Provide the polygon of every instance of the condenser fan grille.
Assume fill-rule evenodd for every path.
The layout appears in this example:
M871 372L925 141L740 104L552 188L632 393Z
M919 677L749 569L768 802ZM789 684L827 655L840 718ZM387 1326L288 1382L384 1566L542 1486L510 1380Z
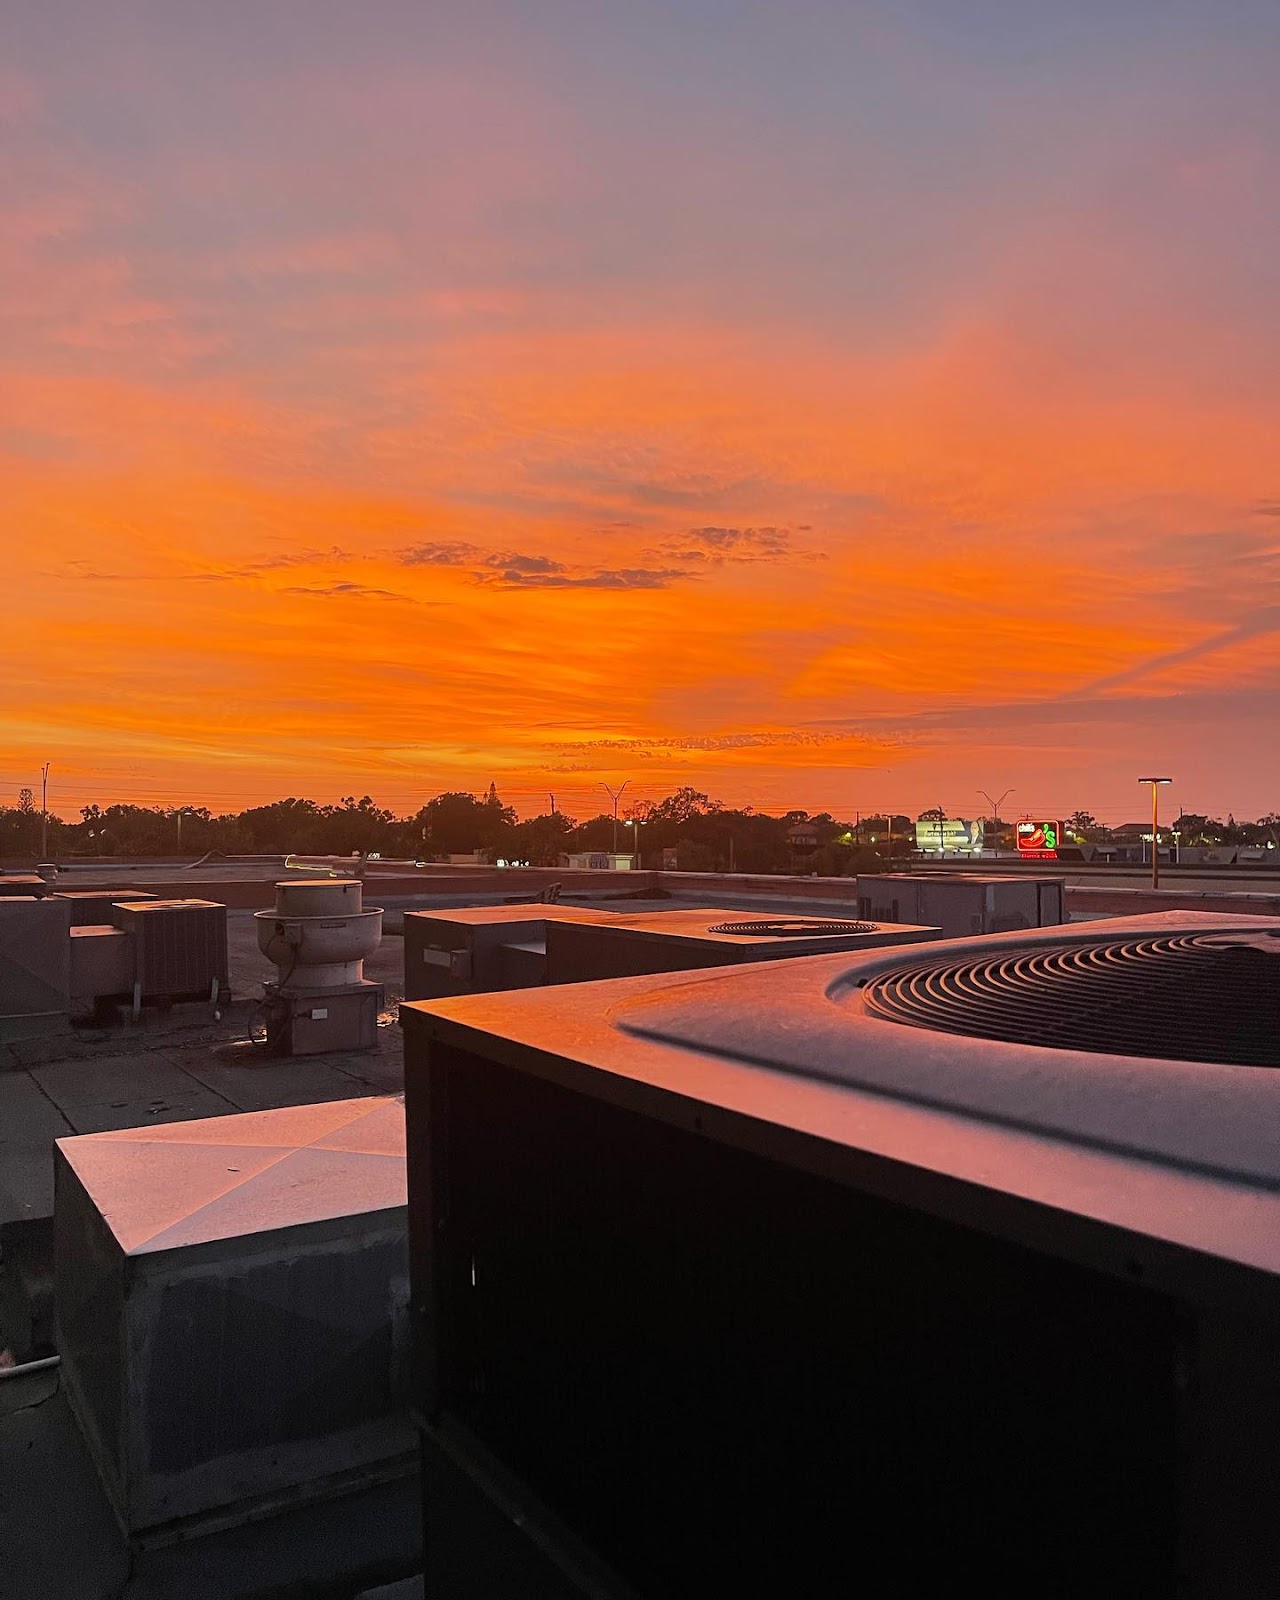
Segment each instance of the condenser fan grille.
M1191 934L1089 944L1057 945L915 964L870 981L862 992L867 1013L876 1018L940 1032L1096 1053L1280 1067L1280 932L1255 934Z
M869 934L877 931L877 924L859 921L744 920L723 922L709 927L710 933L762 938L814 937Z

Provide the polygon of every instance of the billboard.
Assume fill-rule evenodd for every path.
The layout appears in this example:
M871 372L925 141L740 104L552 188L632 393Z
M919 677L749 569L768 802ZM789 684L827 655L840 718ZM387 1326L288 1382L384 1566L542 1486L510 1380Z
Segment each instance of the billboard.
M1056 859L1062 836L1062 828L1060 822L1038 819L1027 819L1018 822L1016 828L1016 842L1019 855L1033 859Z
M972 853L984 849L984 819L972 820L945 818L940 821L936 819L919 819L915 825L916 848L921 851L956 853Z

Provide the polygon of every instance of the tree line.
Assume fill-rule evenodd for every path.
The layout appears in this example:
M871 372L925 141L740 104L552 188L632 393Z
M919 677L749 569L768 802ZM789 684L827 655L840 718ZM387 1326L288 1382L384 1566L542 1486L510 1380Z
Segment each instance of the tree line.
M410 816L398 816L368 796L346 796L334 805L294 796L234 813L215 814L206 806L86 805L75 822L50 814L47 820L48 858L181 856L193 860L207 853L333 855L372 854L432 862L478 851L482 858L554 866L565 853L611 851L639 854L644 864L656 866L674 850L681 869L714 871L850 873L910 853L914 821L904 814L846 819L794 810L778 815L727 806L690 786L682 787L658 802L638 802L621 809L616 821L611 811L580 820L558 810L520 820L492 786L482 795L456 791L437 794ZM24 790L16 807L0 807L0 860L33 861L40 854L41 813Z
M612 811L581 820L556 809L521 821L492 784L484 795L455 791L437 794L410 816L398 816L366 795L328 804L294 796L234 813L215 814L206 806L86 805L75 822L50 814L46 826L49 858L177 856L193 860L206 853L350 855L357 852L432 862L476 851L484 858L555 866L563 853L611 851L616 835ZM655 803L643 801L621 808L616 825L617 847L656 867L672 856L682 870L760 873L802 871L836 876L871 870L909 855L914 846L914 819L903 813L840 817L794 809L780 815L727 806L689 785ZM1171 821L1183 844L1262 845L1278 840L1280 816L1273 812L1253 823L1184 813ZM21 790L17 806L0 807L0 861L33 862L41 852L42 817L30 790ZM1088 812L1080 809L1062 818L1068 835L1079 842L1104 843L1112 834ZM1014 847L1012 822L1001 822L998 840L989 825L988 842L1007 850ZM941 807L919 813L919 821L941 816Z

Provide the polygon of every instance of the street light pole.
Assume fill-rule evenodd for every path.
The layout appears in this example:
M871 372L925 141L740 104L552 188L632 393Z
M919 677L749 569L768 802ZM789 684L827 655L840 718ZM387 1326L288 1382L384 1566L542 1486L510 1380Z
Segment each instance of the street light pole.
M998 800L994 800L985 790L980 789L976 791L985 798L992 807L995 836L994 854L998 861L999 843L999 810L1004 801L1015 790L1011 787L1002 794Z
M41 858L42 862L47 859L47 842L48 820L47 800L48 778L51 763L47 761L42 768L42 805L41 828Z
M1152 887L1154 891L1159 888L1159 843L1158 798L1159 786L1173 781L1170 777L1148 776L1139 778L1138 782L1151 784L1152 804Z
M613 853L616 857L618 850L618 809L621 796L629 784L629 780L625 780L615 792L608 784L601 781L598 786L603 787L611 797L613 809Z

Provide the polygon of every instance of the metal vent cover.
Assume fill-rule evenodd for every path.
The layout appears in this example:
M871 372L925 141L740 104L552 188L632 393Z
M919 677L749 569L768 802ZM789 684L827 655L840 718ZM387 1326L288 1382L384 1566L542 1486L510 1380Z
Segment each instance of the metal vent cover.
M861 991L864 1010L870 1017L937 1032L1092 1053L1280 1068L1280 928L1275 932L1199 933L1041 946L913 963L870 980Z
M712 925L708 928L709 933L745 937L772 938L842 936L869 934L879 931L878 925L872 922L839 920L821 921L795 919L791 920L758 920L728 921Z

